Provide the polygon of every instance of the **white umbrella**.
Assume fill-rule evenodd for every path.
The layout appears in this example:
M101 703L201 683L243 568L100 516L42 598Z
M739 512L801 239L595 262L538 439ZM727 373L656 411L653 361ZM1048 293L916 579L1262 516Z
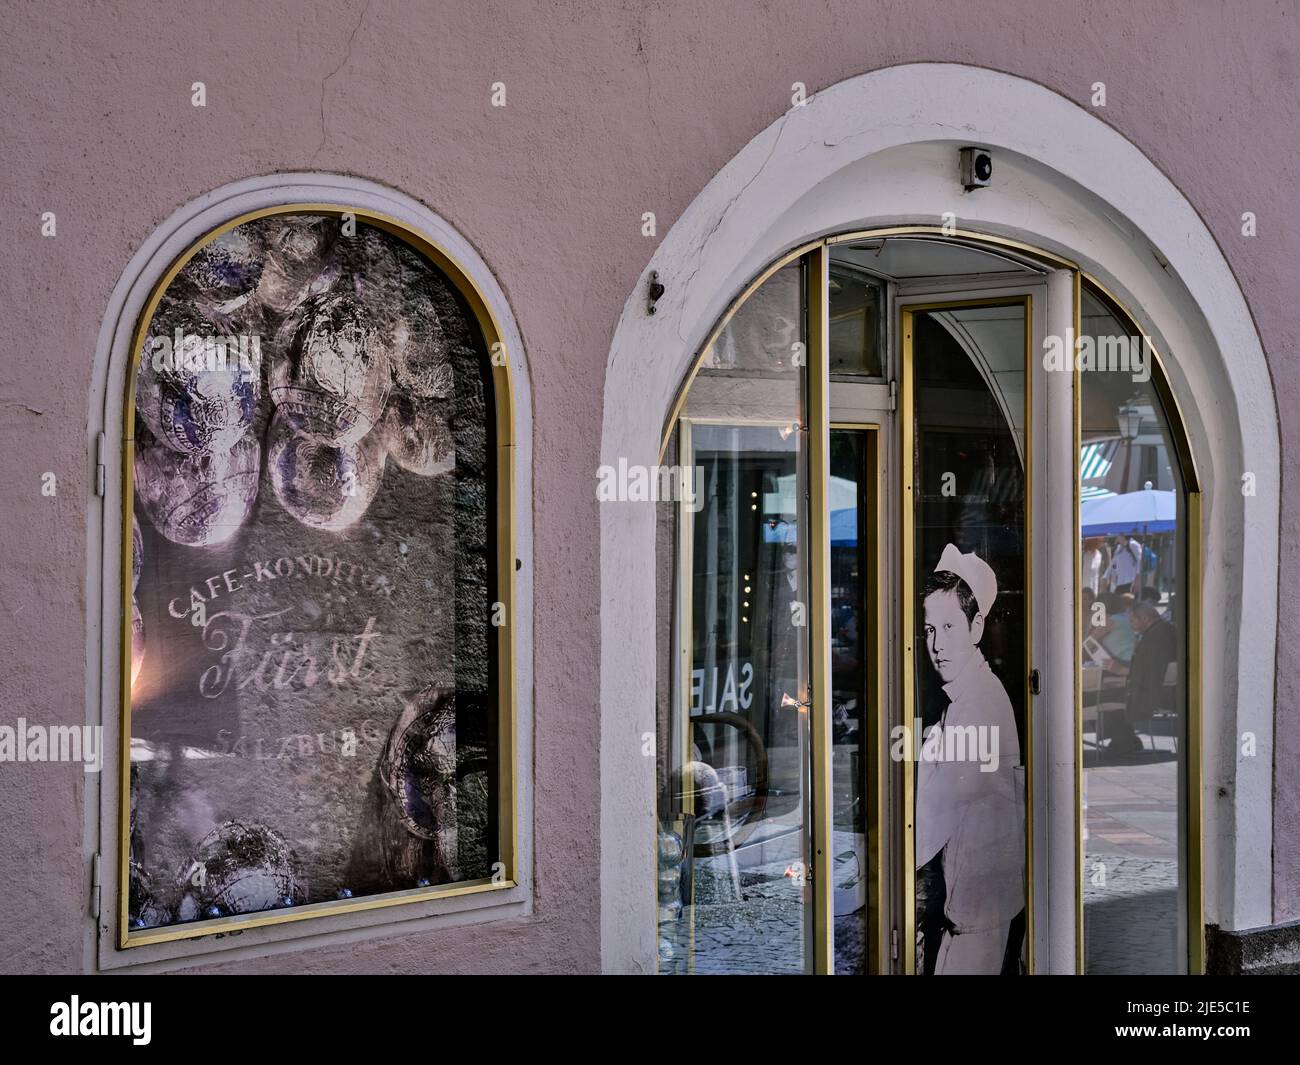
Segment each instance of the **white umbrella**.
M1096 497L1084 500L1080 503L1080 515L1083 536L1091 536L1172 532L1176 529L1177 501L1175 492L1146 489L1134 492Z
M828 502L830 513L832 543L838 546L852 546L856 544L858 484L850 479L833 476L829 478ZM766 515L792 515L796 513L796 474L777 477L778 492L764 495L764 510ZM795 543L794 526L780 526L775 530L769 529L765 534L765 541Z
M778 493L765 493L764 504L766 514L795 514L796 474L777 477ZM834 511L856 507L858 496L858 485L853 481L841 477L831 476L829 480L829 510Z

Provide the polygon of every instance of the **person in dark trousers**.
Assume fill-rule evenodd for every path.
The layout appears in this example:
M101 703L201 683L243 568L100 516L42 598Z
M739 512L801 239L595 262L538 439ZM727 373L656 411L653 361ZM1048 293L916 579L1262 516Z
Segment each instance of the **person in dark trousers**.
M1129 664L1113 662L1108 667L1111 671L1127 677L1124 715L1122 721L1117 723L1106 748L1107 752L1121 755L1136 753L1144 748L1134 728L1137 721L1149 718L1159 708L1169 664L1175 660L1177 651L1176 633L1172 624L1163 618L1154 603L1145 599L1133 603L1129 610L1129 622L1138 639Z

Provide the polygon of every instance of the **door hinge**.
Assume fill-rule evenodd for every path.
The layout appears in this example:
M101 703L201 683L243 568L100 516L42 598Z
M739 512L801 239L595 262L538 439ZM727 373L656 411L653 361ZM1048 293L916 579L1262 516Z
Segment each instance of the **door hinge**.
M106 442L105 435L102 431L97 434L96 451L95 486L96 495L102 498L106 493L106 456L105 452Z
M1041 675L1039 669L1032 669L1029 676L1029 684L1031 695L1039 695L1041 692Z
M889 383L889 410L892 412L897 410L897 381L892 379Z
M890 954L891 960L896 961L899 956L899 940L898 929L895 927L891 929L890 940Z
M91 883L91 914L96 920L100 919L102 894L101 877L101 855L97 852L92 858Z

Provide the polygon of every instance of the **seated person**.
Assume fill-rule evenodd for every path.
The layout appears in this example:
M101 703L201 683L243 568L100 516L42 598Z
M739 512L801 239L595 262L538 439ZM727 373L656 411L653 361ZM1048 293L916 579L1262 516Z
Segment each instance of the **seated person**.
M1136 634L1131 624L1130 611L1135 600L1131 594L1109 593L1100 597L1105 609L1105 623L1095 627L1088 633L1099 641L1103 640L1108 651L1114 657L1126 662L1131 659L1136 641Z
M1107 751L1120 754L1135 753L1144 747L1133 728L1135 722L1149 718L1160 708L1168 665L1176 659L1177 637L1174 627L1162 617L1157 607L1144 599L1133 604L1129 611L1129 621L1137 640L1131 660L1127 664L1115 660L1107 665L1108 671L1127 677L1124 715L1112 726Z

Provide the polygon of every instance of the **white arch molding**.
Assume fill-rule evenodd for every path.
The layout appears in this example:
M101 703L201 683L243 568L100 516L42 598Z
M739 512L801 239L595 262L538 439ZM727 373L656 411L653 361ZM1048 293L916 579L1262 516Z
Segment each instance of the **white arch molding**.
M667 290L649 317L641 287L627 297L607 363L601 462L655 463L664 419L695 354L720 313L750 278L786 250L828 233L890 225L939 224L952 211L959 227L1024 241L1073 260L1116 293L1156 342L1184 417L1204 494L1204 864L1205 920L1231 929L1271 923L1273 681L1275 668L1280 457L1277 410L1265 357L1242 293L1211 234L1176 186L1130 142L1085 109L1030 81L977 67L923 62L874 71L831 86L779 118L744 147L705 187L664 238L646 268L656 270ZM645 634L655 610L653 507L617 503L601 507L601 898L602 966L609 971L654 971L656 953L653 761L641 755L641 736L655 731L655 647ZM958 145L990 146L995 162L992 187L965 194L958 180ZM1259 739L1255 758L1239 758L1237 737L1249 730ZM1258 495L1246 500L1239 489L1243 471L1255 473Z
M86 722L103 725L105 750L116 751L121 740L118 715L119 667L117 604L120 589L122 472L119 446L133 332L152 291L176 258L209 232L251 211L294 204L331 204L384 214L423 236L446 252L483 297L507 351L513 412L515 556L526 563L515 574L513 619L514 631L515 769L518 886L487 894L442 898L395 907L319 917L300 923L247 929L235 937L215 937L115 950L118 811L116 757L106 758L100 786L86 788L84 835L88 860L101 853L102 913L98 928L88 928L84 943L86 971L126 966L147 971L174 968L203 960L226 961L351 942L506 916L523 916L531 912L532 828L532 621L533 571L531 413L530 381L524 344L506 296L479 253L452 225L411 196L369 180L325 173L287 173L259 176L222 186L182 206L150 234L125 268L112 293L97 342L89 397L88 453L94 457L96 436L102 431L107 442L104 495L88 508ZM89 483L95 484L93 457Z

